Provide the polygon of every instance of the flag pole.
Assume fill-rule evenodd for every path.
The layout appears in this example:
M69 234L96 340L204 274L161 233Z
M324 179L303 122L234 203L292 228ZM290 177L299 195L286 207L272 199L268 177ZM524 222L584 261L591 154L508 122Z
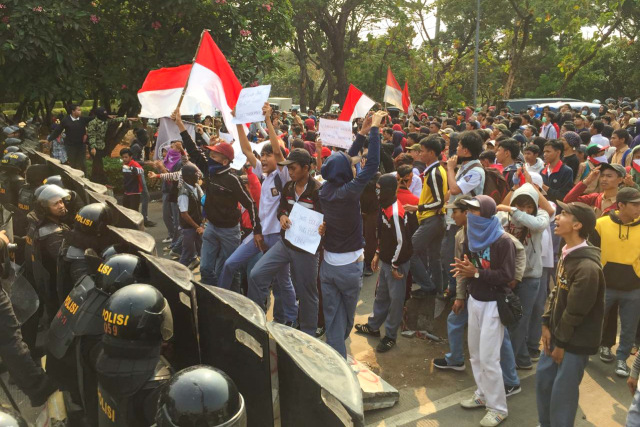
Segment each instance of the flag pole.
M176 109L180 108L187 90L190 77L194 65L205 33L211 31L208 29L204 29L201 34L201 36L194 56L192 62L192 66L189 72L189 74L186 82L182 92L177 106Z

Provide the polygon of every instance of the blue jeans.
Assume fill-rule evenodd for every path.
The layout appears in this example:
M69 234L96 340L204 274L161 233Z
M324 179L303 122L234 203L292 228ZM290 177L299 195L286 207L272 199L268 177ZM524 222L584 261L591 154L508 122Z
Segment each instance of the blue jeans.
M543 273L540 279L540 284L538 288L538 292L533 307L529 324L529 330L527 336L527 346L529 354L531 355L539 353L542 327L542 316L544 312L547 297L549 292L548 287L553 268L543 268Z
M173 241L177 232L177 227L175 227L173 214L172 205L169 201L169 193L162 193L162 218L168 233L168 237Z
M468 318L467 306L465 301L465 307L456 315L452 310L447 319L447 327L450 350L451 351L444 356L448 364L460 364L464 363L464 333ZM500 363L502 371L503 381L506 386L520 386L520 381L516 369L515 359L508 331L506 327L500 352Z
M453 225L448 225L443 238L441 248L442 259L443 277L444 282L449 290L450 294L455 294L456 286L456 282L451 271L452 268L450 264L454 263L455 247L455 236L460 227Z
M516 324L509 328L509 331L517 365L525 367L532 364L527 345L527 334L529 330L529 324L540 286L540 278L524 278L521 282L517 284L514 292L520 299L522 306L523 313L522 317Z
M619 313L621 328L618 348L616 352L616 359L626 361L630 354L631 349L635 341L637 327L640 319L640 289L628 291L624 291L607 288L605 291L605 314L617 301L619 308Z
M565 351L563 360L560 364L556 364L551 357L543 353L537 365L536 378L536 392L539 423L541 427L570 427L574 425L579 399L579 387L583 377L585 369L589 359L588 355L576 354Z
M631 404L629 409L626 423L626 427L636 427L640 426L640 390L637 389L634 395L633 400Z
M323 310L325 321L326 343L337 351L346 359L346 340L349 336L353 326L356 308L362 283L363 261L340 266L335 266L328 264L325 259L321 265L320 270L321 286L323 302Z
M414 282L418 283L420 288L428 292L442 292L442 280L443 280L441 268L441 245L444 234L444 215L436 215L431 217L424 219L412 237L413 254L411 260L411 271Z
M187 266L195 259L197 255L200 255L202 243L202 236L197 233L196 229L190 228L186 228L182 230L183 238L181 256L179 262L184 265Z
M406 291L406 279L409 269L409 261L399 266L398 271L404 276L400 279L395 279L392 274L391 265L384 262L380 261L380 270L373 308L373 313L368 319L368 325L374 330L378 330L384 321L385 325L385 336L395 341L397 338L397 332L402 320Z
M239 225L229 228L223 228L214 226L211 222L208 222L203 235L203 242L201 252L201 262L200 266L201 280L203 284L214 286L218 286L218 277L220 277L224 263L240 244L240 229Z

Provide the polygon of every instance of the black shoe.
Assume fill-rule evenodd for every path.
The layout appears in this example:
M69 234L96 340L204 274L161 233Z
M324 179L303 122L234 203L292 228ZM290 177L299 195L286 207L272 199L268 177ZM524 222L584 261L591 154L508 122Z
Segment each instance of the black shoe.
M464 371L465 369L465 365L464 363L456 364L449 364L445 358L441 358L439 359L434 359L433 363L434 367L438 368L439 369L449 369L459 371Z
M509 397L516 394L520 393L522 390L520 386L506 386L505 384L505 389L506 397Z
M297 321L288 321L283 323L284 325L290 327L294 329L298 329L298 325Z
M366 266L364 269L363 274L364 276L368 277L372 275L373 275L373 271L370 266Z
M157 223L150 220L145 220L144 222L144 226L147 227L154 227L158 224Z
M380 353L383 353L388 351L395 346L396 342L396 341L392 339L385 336L381 339L380 343L376 346L376 351Z
M368 335L375 337L380 337L380 331L371 329L369 325L367 324L356 324L355 326L356 332L361 334Z
M529 350L530 358L532 362L536 362L539 361L541 355L541 351L539 350Z

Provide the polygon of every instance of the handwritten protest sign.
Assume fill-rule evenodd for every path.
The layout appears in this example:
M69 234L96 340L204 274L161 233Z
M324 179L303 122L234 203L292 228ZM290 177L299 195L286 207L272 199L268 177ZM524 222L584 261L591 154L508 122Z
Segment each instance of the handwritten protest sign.
M243 88L240 93L236 105L234 124L241 124L259 122L264 121L264 116L262 112L262 108L264 104L268 99L270 94L271 85L264 85L255 87Z
M323 220L323 215L310 209L304 207L297 203L293 207L289 217L291 224L290 228L286 230L285 237L290 243L299 248L310 253L315 254L321 241L321 237L318 233L318 229Z
M322 143L322 145L347 149L351 147L353 141L352 136L352 125L350 121L345 121L324 119L320 118L318 129Z

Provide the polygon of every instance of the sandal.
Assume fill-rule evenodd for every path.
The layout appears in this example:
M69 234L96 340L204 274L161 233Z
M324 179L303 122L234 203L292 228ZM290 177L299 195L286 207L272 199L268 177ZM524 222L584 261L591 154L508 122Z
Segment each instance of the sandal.
M361 334L369 335L375 337L380 337L380 331L378 330L374 330L367 324L356 324L355 326L356 332L360 333Z
M383 353L388 351L395 346L396 342L392 339L385 336L380 342L376 348L376 352Z

